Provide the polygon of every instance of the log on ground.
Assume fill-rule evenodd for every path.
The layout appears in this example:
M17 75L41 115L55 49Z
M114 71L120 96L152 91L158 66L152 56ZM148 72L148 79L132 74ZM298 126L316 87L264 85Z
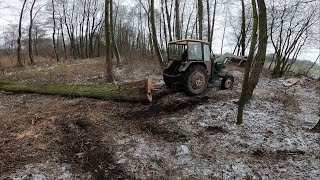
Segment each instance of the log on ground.
M94 85L84 85L58 84L29 84L14 82L10 82L0 81L0 91L10 92L15 93L32 93L48 95L56 95L76 97L84 97L102 99L120 100L129 101L152 101L153 86L151 78L145 80L122 84L116 84Z

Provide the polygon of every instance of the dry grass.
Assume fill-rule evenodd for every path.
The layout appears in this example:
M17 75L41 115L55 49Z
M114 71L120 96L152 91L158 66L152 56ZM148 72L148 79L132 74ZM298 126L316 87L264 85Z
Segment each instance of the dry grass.
M52 83L104 83L105 66L105 60L102 58L98 58L96 59L74 60L68 60L58 63L50 60L44 59L39 60L35 65L30 66L26 66L22 68L13 68L11 65L7 66L8 64L3 66L3 70L0 74L0 79L31 82ZM117 81L135 80L138 78L142 78L151 76L157 74L161 74L161 70L154 56L147 56L143 58L137 55L132 57L129 59L124 58L120 69L115 68L115 75ZM1 61L2 62L7 62L9 59ZM120 74L117 72L121 72Z
M48 158L59 161L74 161L80 166L76 166L81 172L82 162L85 166L86 161L81 159L75 158L76 154L89 151L91 145L97 145L101 137L94 135L94 137L88 136L94 132L98 132L103 131L108 133L103 136L109 140L104 143L112 143L112 135L128 128L123 127L125 123L122 122L115 117L116 109L120 109L124 104L105 101L86 99L68 99L57 97L33 95L6 95L0 97L1 106L0 121L1 124L0 129L0 174L10 172L36 160L36 162L46 161ZM83 147L87 141L90 142L88 147ZM91 130L86 131L87 125ZM89 167L86 171L92 171ZM94 158L91 159L98 159L98 157Z
M103 157L109 165L111 176L115 175L123 177L123 170L117 165L113 164L112 154L109 147L112 142L112 136L126 130L126 133L139 133L140 127L132 128L131 123L125 122L120 118L118 113L123 111L126 112L132 105L124 103L86 99L68 99L60 97L33 95L22 95L2 94L0 98L0 180L2 177L3 173L9 173L29 163L45 161L49 158L58 161L67 161L70 163L74 163L76 168L95 174L94 169L88 165L99 166L99 159ZM105 69L105 63L104 59L87 59L85 60L70 60L58 63L44 60L42 62L32 66L26 66L20 69L10 67L10 62L6 59L4 70L0 75L0 79L30 82L53 83L103 83L103 77ZM121 71L118 78L122 80L142 78L157 73L161 73L159 66L153 59L152 60L135 59L125 60L125 66L117 71ZM80 150L85 151L83 159L79 159L75 154L84 153ZM90 150L92 146L98 146L98 152ZM103 139L109 140L102 142L108 144L101 144L100 140L102 135L103 132Z
M274 102L280 102L283 106L284 110L288 110L298 112L300 112L299 103L295 95L295 92L293 92L285 90L277 90L279 91L275 93L270 97L267 98L269 99L265 99Z
M16 65L17 57L15 56L2 56L4 57L0 57L0 61L3 67L6 68L14 68ZM48 64L52 64L56 63L55 59L50 57L35 56L34 59L35 63L38 65ZM28 56L26 55L28 54L22 54L22 62L24 66L28 66L30 65L30 61Z

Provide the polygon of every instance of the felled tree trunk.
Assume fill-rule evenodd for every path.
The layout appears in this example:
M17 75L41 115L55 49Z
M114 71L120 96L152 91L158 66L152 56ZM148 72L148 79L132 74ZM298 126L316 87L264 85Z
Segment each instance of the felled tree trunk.
M154 89L151 78L146 80L129 83L123 84L116 84L94 85L78 85L56 84L26 84L15 82L0 82L0 91L4 91L16 93L33 93L49 95L57 95L77 97L83 97L103 99L119 100L130 101L152 101L152 94Z

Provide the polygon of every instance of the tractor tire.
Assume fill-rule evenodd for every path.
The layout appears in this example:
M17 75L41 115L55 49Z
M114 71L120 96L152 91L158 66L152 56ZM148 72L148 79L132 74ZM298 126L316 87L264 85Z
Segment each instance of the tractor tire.
M208 86L208 81L209 79L207 71L203 66L199 65L196 65L189 67L189 69L185 72L184 77L185 82L184 82L186 89L185 89L187 94L192 95L197 95L201 94L205 92Z
M234 77L231 75L225 75L222 80L221 83L221 89L223 90L232 89L234 82Z

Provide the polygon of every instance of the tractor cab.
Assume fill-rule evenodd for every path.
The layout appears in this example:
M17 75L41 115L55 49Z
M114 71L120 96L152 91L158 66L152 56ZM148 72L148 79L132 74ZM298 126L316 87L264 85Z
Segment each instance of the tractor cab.
M166 85L170 88L176 86L182 87L187 93L193 95L197 95L203 93L207 89L208 83L218 79L221 77L224 77L222 70L224 66L224 62L219 59L215 59L215 57L210 49L210 43L202 40L186 39L170 42L168 45L168 64L163 73L164 81ZM229 78L228 83L222 86L222 89L228 89L232 87L233 82L233 78Z
M189 66L189 65L194 63L197 64L201 64L201 65L206 67L206 69L210 70L213 59L210 52L210 45L209 43L205 41L198 40L184 39L186 40L181 40L170 42L168 46L168 63L169 63L165 71L165 73L169 75L180 74L180 72L185 71Z

